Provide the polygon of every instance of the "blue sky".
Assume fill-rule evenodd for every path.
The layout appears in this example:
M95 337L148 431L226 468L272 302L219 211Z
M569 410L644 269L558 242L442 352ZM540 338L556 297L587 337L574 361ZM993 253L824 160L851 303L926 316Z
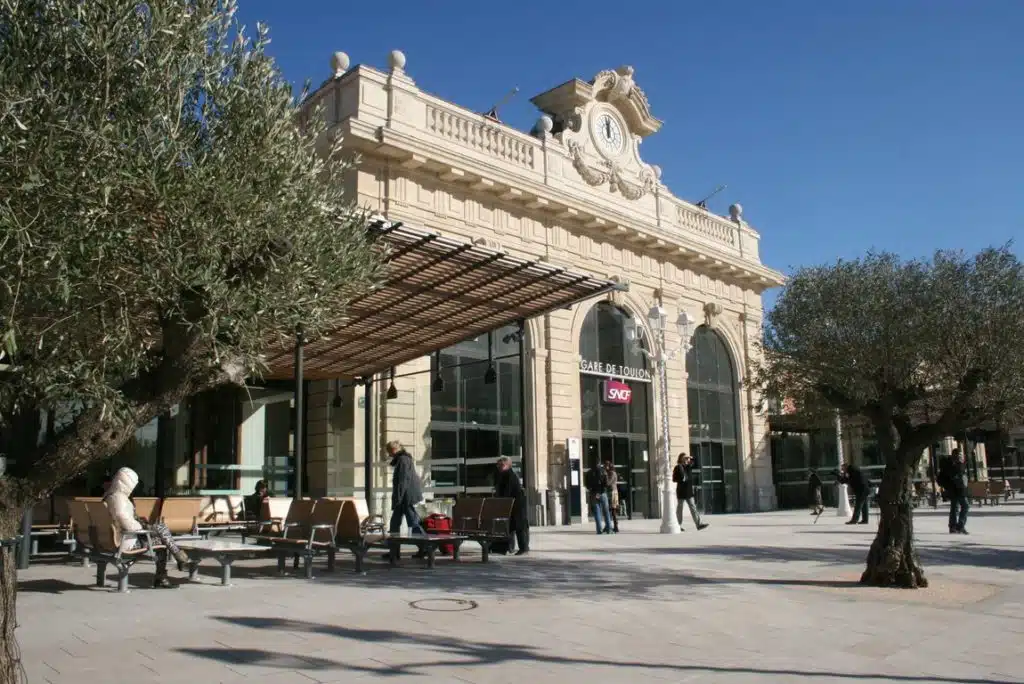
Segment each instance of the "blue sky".
M539 116L528 99L573 77L591 79L599 70L630 64L664 128L643 142L642 155L663 168L663 180L676 195L696 201L722 183L729 187L708 205L723 215L731 202L742 202L746 217L762 235L762 261L781 270L860 255L872 248L925 257L938 247L973 251L1024 236L1024 0L685 0L630 3L606 0L510 3L475 0L392 0L382 3L325 1L240 0L240 18L251 26L261 20L271 25L272 51L289 80L327 79L331 53L345 50L354 62L384 68L392 48L406 52L407 70L421 88L474 110L485 111L516 85L521 93L500 112L506 122L527 130Z

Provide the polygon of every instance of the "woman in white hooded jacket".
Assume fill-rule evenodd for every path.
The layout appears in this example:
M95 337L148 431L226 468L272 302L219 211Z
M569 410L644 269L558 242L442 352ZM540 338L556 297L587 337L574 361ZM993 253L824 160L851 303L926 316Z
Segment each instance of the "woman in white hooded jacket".
M155 587L170 587L167 577L167 552L171 554L179 564L179 568L185 564L191 574L196 564L190 560L187 554L178 547L166 525L159 521L147 521L146 526L138 520L131 496L139 481L137 473L132 468L122 467L114 475L104 498L104 502L114 523L122 533L121 551L128 551L145 545L145 542L134 535L125 533L137 532L148 529L166 549L157 553Z

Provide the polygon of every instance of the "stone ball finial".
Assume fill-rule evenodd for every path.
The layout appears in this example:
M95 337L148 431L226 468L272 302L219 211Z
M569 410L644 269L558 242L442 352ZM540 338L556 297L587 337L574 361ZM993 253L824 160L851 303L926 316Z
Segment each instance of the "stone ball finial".
M392 71L403 71L406 64L406 56L399 50L392 50L389 55L389 66Z
M553 129L554 125L553 119L547 115L542 115L538 120L537 125L537 129L545 136L549 135Z
M334 53L331 59L331 67L335 78L337 78L344 74L348 69L350 65L350 57L344 52L339 51Z
M730 217L733 221L740 222L742 219L743 208L741 204L735 203L729 206L729 213Z
M652 165L652 170L656 179L660 181L662 176L662 168L657 165Z

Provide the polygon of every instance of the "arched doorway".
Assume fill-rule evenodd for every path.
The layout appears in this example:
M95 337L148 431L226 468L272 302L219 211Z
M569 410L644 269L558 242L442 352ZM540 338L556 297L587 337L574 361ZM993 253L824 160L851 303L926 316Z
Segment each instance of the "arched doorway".
M690 452L699 462L701 469L701 482L696 494L698 506L707 514L740 511L740 482L739 397L734 365L729 350L719 334L706 326L696 329L686 360L690 438Z
M582 425L582 466L585 470L595 461L612 461L619 476L620 513L627 516L650 517L656 512L652 483L649 432L651 377L646 358L627 338L626 323L630 314L608 302L601 302L591 309L584 320L580 336L580 370Z

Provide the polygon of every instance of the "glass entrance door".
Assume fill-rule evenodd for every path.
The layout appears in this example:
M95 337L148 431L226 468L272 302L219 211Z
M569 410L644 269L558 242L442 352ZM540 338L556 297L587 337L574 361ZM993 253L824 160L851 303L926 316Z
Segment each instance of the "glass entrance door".
M584 469L589 469L594 462L603 463L610 460L613 464L617 473L620 505L619 514L630 519L634 517L648 518L652 516L651 485L649 481L648 446L644 440L618 435L585 435L583 439Z
M725 442L709 440L690 444L690 452L697 460L700 466L700 480L695 490L695 499L699 509L705 513L725 513L739 511L739 473L736 467L736 446Z

